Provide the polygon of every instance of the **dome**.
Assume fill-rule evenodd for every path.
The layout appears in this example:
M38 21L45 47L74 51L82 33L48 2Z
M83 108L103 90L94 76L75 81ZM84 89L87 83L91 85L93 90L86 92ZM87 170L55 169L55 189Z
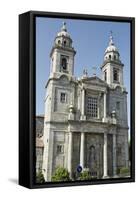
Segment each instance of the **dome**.
M70 50L74 52L75 53L76 53L73 46L72 47L73 42L68 32L67 31L66 24L64 21L60 31L56 34L56 36L54 40L54 43L53 48L57 48L61 49L61 48L65 50L69 50L68 51Z
M114 51L118 52L118 49L115 47L117 46L111 45L107 47L105 51L105 53L109 52Z
M108 47L106 48L105 53L110 52L118 52L118 50L116 46L114 45L112 33L111 33Z
M70 36L68 32L67 33L66 24L67 23L63 22L63 25L60 32L57 33L57 37L63 36L71 38L70 37Z
M69 33L66 32L66 31L62 31L57 34L58 37L62 36L69 37L70 37Z

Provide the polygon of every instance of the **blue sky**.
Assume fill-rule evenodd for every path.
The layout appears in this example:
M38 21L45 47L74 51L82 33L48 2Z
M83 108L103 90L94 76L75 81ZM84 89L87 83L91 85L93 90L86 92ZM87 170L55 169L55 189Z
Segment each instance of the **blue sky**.
M41 17L37 17L36 20L36 114L44 114L44 108L45 86L49 76L50 68L50 59L49 55L56 35L60 30L64 20L67 24L67 29L73 41L73 46L77 52L75 56L74 72L76 77L80 77L82 74L84 68L87 68L90 77L93 73L93 67L97 68L96 72L97 76L101 77L101 72L100 67L103 61L104 51L108 45L110 32L112 30L113 34L114 42L117 48L119 49L121 61L124 63L124 83L127 89L128 93L128 113L129 125L130 123L130 116L129 118L130 112L130 23L111 22L82 20L64 19L60 19Z

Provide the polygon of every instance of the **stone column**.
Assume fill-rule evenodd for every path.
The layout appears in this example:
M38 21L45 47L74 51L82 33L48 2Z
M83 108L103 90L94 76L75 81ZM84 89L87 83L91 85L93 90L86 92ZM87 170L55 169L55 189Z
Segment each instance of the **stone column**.
M104 94L104 119L106 119L106 111L107 113L106 108L106 91Z
M126 168L130 167L129 166L129 147L128 138L128 134L126 134L125 137L125 156L126 164Z
M81 107L81 119L84 120L85 118L85 89L83 88L81 92L82 97L81 100L82 98Z
M116 167L116 134L113 134L113 176L116 177L117 176Z
M83 169L84 167L84 147L85 137L84 133L85 134L84 132L81 133L81 137L80 150L80 165Z
M108 176L108 169L107 156L107 133L104 133L104 140L103 153L103 178L107 178Z
M73 146L72 141L72 133L70 130L69 134L68 143L68 171L70 174L70 178L72 175L72 144Z

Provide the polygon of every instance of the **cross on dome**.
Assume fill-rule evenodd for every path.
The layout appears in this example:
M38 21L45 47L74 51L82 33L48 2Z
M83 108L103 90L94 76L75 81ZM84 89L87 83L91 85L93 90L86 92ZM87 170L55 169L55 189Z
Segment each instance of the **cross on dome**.
M68 32L67 31L66 24L65 20L63 23L62 21L62 26L60 32L57 33L57 36L62 36L60 37L64 36L70 38L70 36Z
M63 24L61 30L61 31L65 31L66 32L67 31L66 26L66 22L63 22Z
M114 45L113 38L113 33L114 32L110 31L110 36L109 45Z
M115 45L113 39L113 33L114 32L110 31L109 42L108 46L105 51L105 54L109 52L118 52L119 54L118 50Z

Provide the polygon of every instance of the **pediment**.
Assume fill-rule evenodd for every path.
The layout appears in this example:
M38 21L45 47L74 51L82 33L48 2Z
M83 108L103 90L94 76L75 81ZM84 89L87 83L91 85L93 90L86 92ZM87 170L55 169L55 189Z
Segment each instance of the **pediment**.
M83 79L83 83L88 84L104 86L106 87L107 85L107 83L106 83L102 80L99 78L95 76L96 77L90 77Z
M124 90L124 88L119 87L121 86L116 86L114 90L114 92L118 95L119 95L123 94Z
M117 90L115 91L119 93L122 92L122 88L120 86L116 86L115 90Z
M67 76L65 75L61 75L59 79L59 81L63 84L69 84L69 80Z

